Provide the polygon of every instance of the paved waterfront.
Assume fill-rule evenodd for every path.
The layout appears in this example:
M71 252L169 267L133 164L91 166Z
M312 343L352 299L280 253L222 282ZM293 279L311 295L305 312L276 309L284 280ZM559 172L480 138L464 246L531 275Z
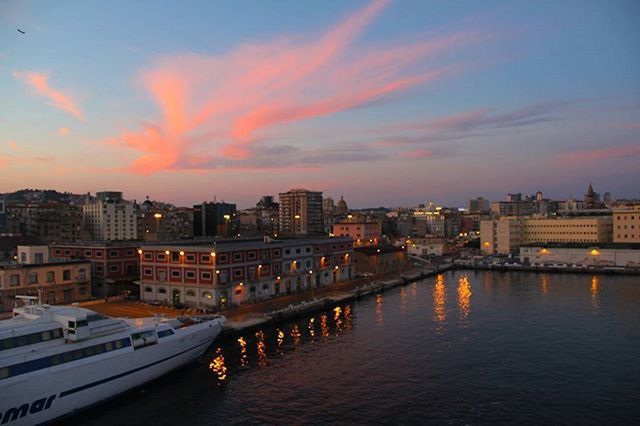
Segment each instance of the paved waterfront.
M629 277L483 272L453 272L412 284L286 324L250 333L239 339L214 345L200 362L74 419L74 423L91 425L134 424L412 424L637 424L640 412L640 371L637 366L640 353L640 283L635 277Z

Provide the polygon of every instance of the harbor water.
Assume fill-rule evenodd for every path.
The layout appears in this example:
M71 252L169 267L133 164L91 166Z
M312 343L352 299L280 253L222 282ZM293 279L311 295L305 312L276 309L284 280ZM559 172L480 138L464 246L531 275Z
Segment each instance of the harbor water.
M199 362L68 420L72 424L91 425L334 424L638 424L640 416L640 278L629 276L600 276L479 271L456 271L416 282L293 321L214 344Z

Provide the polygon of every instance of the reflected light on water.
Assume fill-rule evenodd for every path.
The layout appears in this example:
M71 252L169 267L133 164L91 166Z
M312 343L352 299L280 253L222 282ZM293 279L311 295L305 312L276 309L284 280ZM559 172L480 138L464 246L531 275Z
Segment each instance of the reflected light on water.
M329 332L328 323L327 325L328 318L327 314L322 314L320 323L321 327L321 334L323 338L329 337Z
M407 294L407 290L405 287L401 287L400 290L400 313L404 315L406 312Z
M227 378L227 368L225 364L225 361L221 348L216 348L216 357L211 361L209 365L209 369L216 374L218 380L218 384L221 385Z
M352 328L352 321L351 306L349 305L347 306L346 306L344 310L345 326L346 329L349 330Z
M315 337L315 318L311 318L309 321L308 327L310 336L313 341Z
M548 276L544 275L541 278L541 290L543 295L546 295L548 292Z
M459 315L460 320L465 320L468 316L470 312L470 306L472 293L470 283L468 278L465 274L459 278L459 280L457 293L458 297L458 301Z
M445 321L446 317L446 289L443 275L439 274L436 278L436 280L433 292L434 306L434 316L437 322L441 323Z
M247 347L246 349L247 344L244 338L245 337L241 337L237 340L240 346L241 350L241 356L240 360L241 364L242 367L246 367L248 364Z
M295 324L292 329L291 331L291 335L294 340L294 343L296 346L300 344L301 338L301 333L299 329L297 324Z
M380 294L380 293L376 295L376 321L379 326L383 323L383 316L382 303L383 299L382 294Z
M284 341L285 335L283 331L279 329L277 329L277 348L280 353L282 353L282 346Z
M267 367L267 359L265 339L264 333L262 331L258 331L255 335L257 340L256 344L258 356L258 365L262 367Z
M599 308L599 289L600 285L599 280L597 276L593 276L591 282L591 289L592 305L593 309L597 311Z
M334 311L334 320L336 324L337 330L336 334L342 331L342 328L343 322L341 318L342 309L339 307L335 307L333 311Z

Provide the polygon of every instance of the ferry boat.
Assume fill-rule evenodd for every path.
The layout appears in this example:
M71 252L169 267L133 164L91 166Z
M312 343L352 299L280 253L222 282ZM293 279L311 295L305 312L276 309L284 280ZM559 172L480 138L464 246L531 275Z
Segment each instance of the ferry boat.
M170 318L117 319L104 316L90 310L76 306L52 306L33 303L14 309L14 318L0 321L0 424L37 424L61 418L127 391L193 361L203 354L220 332L225 322L224 317L212 315L204 316Z

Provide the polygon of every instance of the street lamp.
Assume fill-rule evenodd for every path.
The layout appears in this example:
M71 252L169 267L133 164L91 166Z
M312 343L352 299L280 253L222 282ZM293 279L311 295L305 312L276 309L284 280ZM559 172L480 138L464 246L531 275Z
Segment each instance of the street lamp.
M159 241L160 238L160 219L164 216L160 213L156 213L153 215L156 220L156 236Z

